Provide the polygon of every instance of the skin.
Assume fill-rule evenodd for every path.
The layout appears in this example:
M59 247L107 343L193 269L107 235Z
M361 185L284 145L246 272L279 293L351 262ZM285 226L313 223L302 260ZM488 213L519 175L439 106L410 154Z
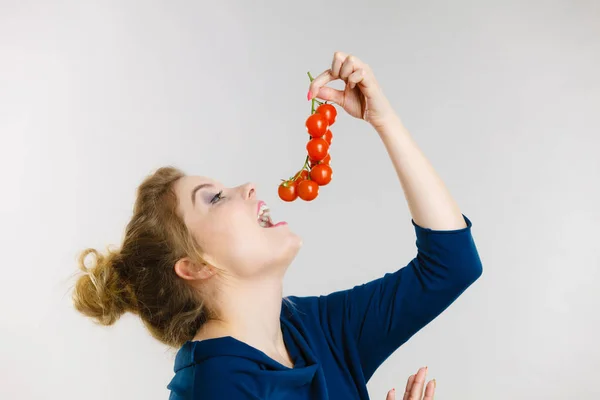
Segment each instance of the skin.
M402 400L433 400L434 398L436 383L435 379L430 381L425 386L426 376L428 371L428 367L423 367L418 370L416 374L412 375L408 378ZM387 393L386 400L396 400L397 398L395 389L392 389Z
M292 363L284 343L279 322L283 292L282 288L283 276L302 245L300 237L292 232L287 225L270 228L262 228L257 221L258 198L255 186L250 183L230 188L206 177L196 176L187 176L177 181L174 188L185 223L203 250L204 263L199 264L186 257L175 264L175 272L207 296L222 318L207 321L193 340L201 340L225 336L231 336L259 349L282 364L292 367ZM202 184L212 185L198 191L192 205L191 193L196 186ZM215 197L222 190L223 198Z
M201 266L184 257L175 264L175 272L194 286L207 293L222 317L220 320L209 320L197 333L195 341L224 336L231 336L260 350L277 361L291 367L292 363L283 340L279 319L281 308L283 276L301 246L301 239L286 226L264 229L256 221L257 196L254 186L249 184L228 189L208 177L183 177L175 186L180 208L186 224L205 252ZM350 116L367 121L378 134L389 155L399 179L413 219L420 226L436 230L453 230L466 227L461 211L441 179L409 133L383 93L369 66L354 56L336 51L330 67L312 81L306 98L316 97L339 104ZM419 371L412 379L409 390L422 393L426 371ZM190 198L192 188L201 183L211 183L215 186L199 191L195 207ZM344 90L338 90L325 86L330 82L339 79L346 83ZM213 205L209 200L222 188L226 198ZM425 391L426 399L432 399L434 386L431 381ZM415 393L405 399L422 399Z

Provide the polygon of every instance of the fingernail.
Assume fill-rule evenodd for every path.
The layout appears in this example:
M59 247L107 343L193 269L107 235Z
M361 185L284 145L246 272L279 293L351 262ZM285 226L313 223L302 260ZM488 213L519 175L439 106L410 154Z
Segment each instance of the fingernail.
M307 94L307 100L311 100L312 96L311 91L310 93L310 89Z
M437 385L437 384L435 379L433 379L434 387L435 389Z

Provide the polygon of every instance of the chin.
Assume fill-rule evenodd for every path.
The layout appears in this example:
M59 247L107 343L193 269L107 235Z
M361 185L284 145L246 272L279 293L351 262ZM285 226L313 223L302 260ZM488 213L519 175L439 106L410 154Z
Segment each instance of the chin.
M290 260L290 262L293 261L303 244L302 238L297 235L292 233L287 239L287 244L283 247L287 250L284 251L284 257Z
M290 232L290 235L285 238L277 247L277 255L273 263L277 268L284 273L294 260L303 244L302 238L295 234Z
M303 242L302 237L292 232L289 233L291 233L290 242L290 247L295 248L295 252L294 257L302 246Z

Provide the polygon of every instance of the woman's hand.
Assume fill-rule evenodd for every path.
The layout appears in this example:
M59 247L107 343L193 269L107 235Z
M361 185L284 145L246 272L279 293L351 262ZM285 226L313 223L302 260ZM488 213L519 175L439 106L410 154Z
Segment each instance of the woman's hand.
M313 80L310 85L308 95L309 100L315 97L338 104L349 114L354 117L363 119L368 122L376 129L384 125L387 120L395 114L388 100L383 93L369 66L354 56L339 52L335 52L331 68L325 71ZM338 90L324 86L329 82L340 78L346 83L344 91Z
M433 400L436 384L434 379L428 382L425 388L425 393L423 394L427 371L426 367L420 368L416 374L409 377L402 400ZM387 395L386 400L396 400L395 389L391 389Z

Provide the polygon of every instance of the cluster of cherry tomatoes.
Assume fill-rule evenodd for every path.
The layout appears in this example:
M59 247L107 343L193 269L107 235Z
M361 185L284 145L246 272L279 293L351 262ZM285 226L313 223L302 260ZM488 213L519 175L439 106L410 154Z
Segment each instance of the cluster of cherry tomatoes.
M332 180L332 170L330 164L331 158L329 151L333 136L329 128L335 121L337 114L335 107L331 104L321 102L313 98L311 105L311 114L307 119L305 124L310 138L306 146L307 154L305 162L301 170L297 172L294 176L286 180L283 180L278 189L278 195L283 201L290 202L299 198L306 201L313 201L318 195L319 187L327 185ZM315 103L319 106L315 110ZM309 72L309 76L312 82L312 78Z

